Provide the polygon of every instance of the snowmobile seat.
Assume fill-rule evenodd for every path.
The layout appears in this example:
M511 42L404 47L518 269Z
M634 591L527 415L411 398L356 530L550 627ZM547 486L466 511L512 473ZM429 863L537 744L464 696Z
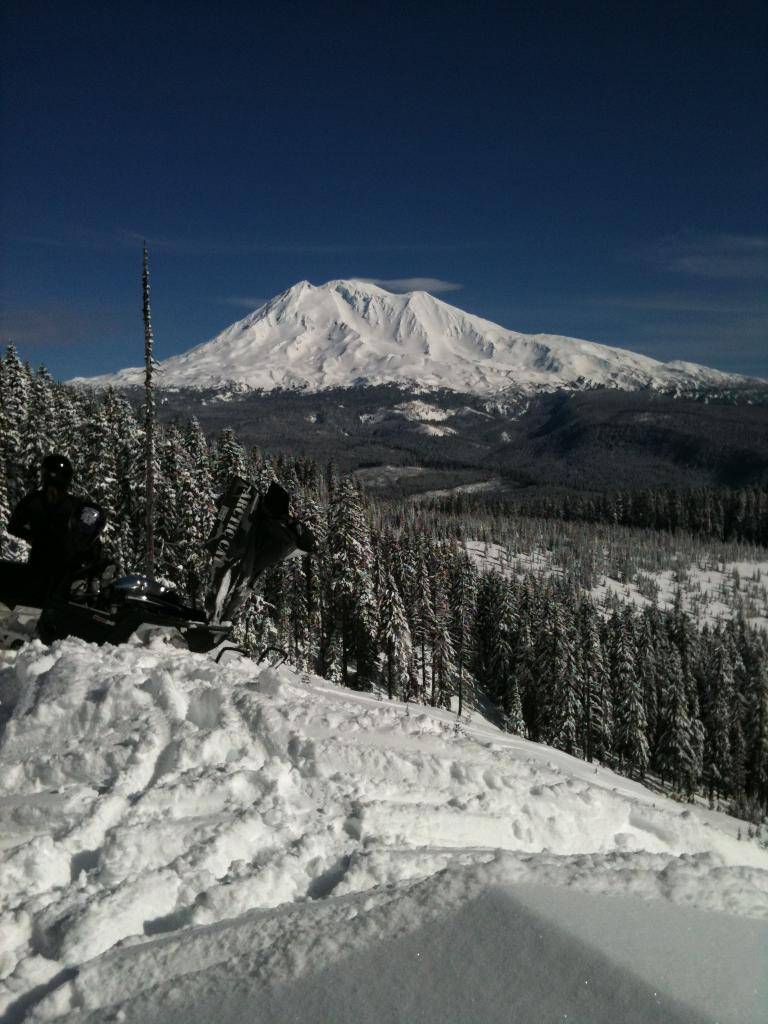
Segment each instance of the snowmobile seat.
M183 603L176 591L159 581L141 574L133 574L113 580L101 589L77 589L51 602L39 617L38 634L45 643L73 635L90 642L115 644L125 643L140 626L159 626L178 630L191 652L202 653L210 650L227 637L231 629L229 624L214 626L208 624L203 611Z

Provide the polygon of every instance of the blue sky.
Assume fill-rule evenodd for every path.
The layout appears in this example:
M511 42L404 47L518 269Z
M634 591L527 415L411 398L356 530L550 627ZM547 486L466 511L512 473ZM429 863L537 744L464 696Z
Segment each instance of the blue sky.
M297 280L363 277L400 283L424 278L444 300L517 330L566 334L624 346L663 359L685 359L768 378L768 61L768 7L763 3L340 3L90 3L5 0L1 25L2 107L0 337L62 377L106 371L141 362L140 240L149 239L157 354L162 358L205 340Z

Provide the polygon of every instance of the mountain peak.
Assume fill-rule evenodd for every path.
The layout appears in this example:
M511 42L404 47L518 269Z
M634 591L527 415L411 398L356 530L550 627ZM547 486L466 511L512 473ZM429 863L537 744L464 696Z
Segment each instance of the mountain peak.
M371 294L394 294L372 281L364 279L351 278L349 279L333 279L318 287L321 289L333 290L341 292L348 292L350 291Z
M521 334L456 308L424 291L395 293L365 279L336 279L317 286L303 279L212 339L160 364L159 386L211 388L237 386L256 389L299 388L311 391L360 384L396 383L423 388L442 388L459 392L492 395L511 390L548 390L592 384L629 390L723 384L743 379L689 363L664 363L624 349L561 336ZM136 368L79 382L100 386L128 386L141 384L143 370Z

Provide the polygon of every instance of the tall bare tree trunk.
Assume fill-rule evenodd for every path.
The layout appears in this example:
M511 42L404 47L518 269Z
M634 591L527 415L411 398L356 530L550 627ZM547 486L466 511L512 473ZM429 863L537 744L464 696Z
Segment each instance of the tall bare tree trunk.
M153 357L153 337L151 321L148 261L148 249L145 241L143 249L143 271L142 276L143 298L143 311L145 346L145 440L146 480L146 573L151 577L154 572L155 554L154 533L154 501L155 481L154 477L155 455L155 407L153 377L154 362Z

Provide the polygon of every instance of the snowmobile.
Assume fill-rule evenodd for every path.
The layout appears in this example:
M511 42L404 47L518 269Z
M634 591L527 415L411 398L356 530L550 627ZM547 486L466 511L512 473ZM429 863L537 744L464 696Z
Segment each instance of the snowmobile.
M176 591L159 580L144 574L118 575L114 565L100 562L80 570L59 584L42 610L18 606L0 624L0 648L13 648L36 636L46 644L72 635L94 643L123 644L135 633L149 626L173 630L191 652L208 653L229 637L234 619L261 573L298 550L311 553L315 545L310 531L289 514L289 495L274 481L262 496L251 482L235 477L230 483L218 508L215 523L206 547L211 557L211 572L202 607L186 604ZM107 518L94 506L99 515L91 517L89 543L94 543L103 529Z

